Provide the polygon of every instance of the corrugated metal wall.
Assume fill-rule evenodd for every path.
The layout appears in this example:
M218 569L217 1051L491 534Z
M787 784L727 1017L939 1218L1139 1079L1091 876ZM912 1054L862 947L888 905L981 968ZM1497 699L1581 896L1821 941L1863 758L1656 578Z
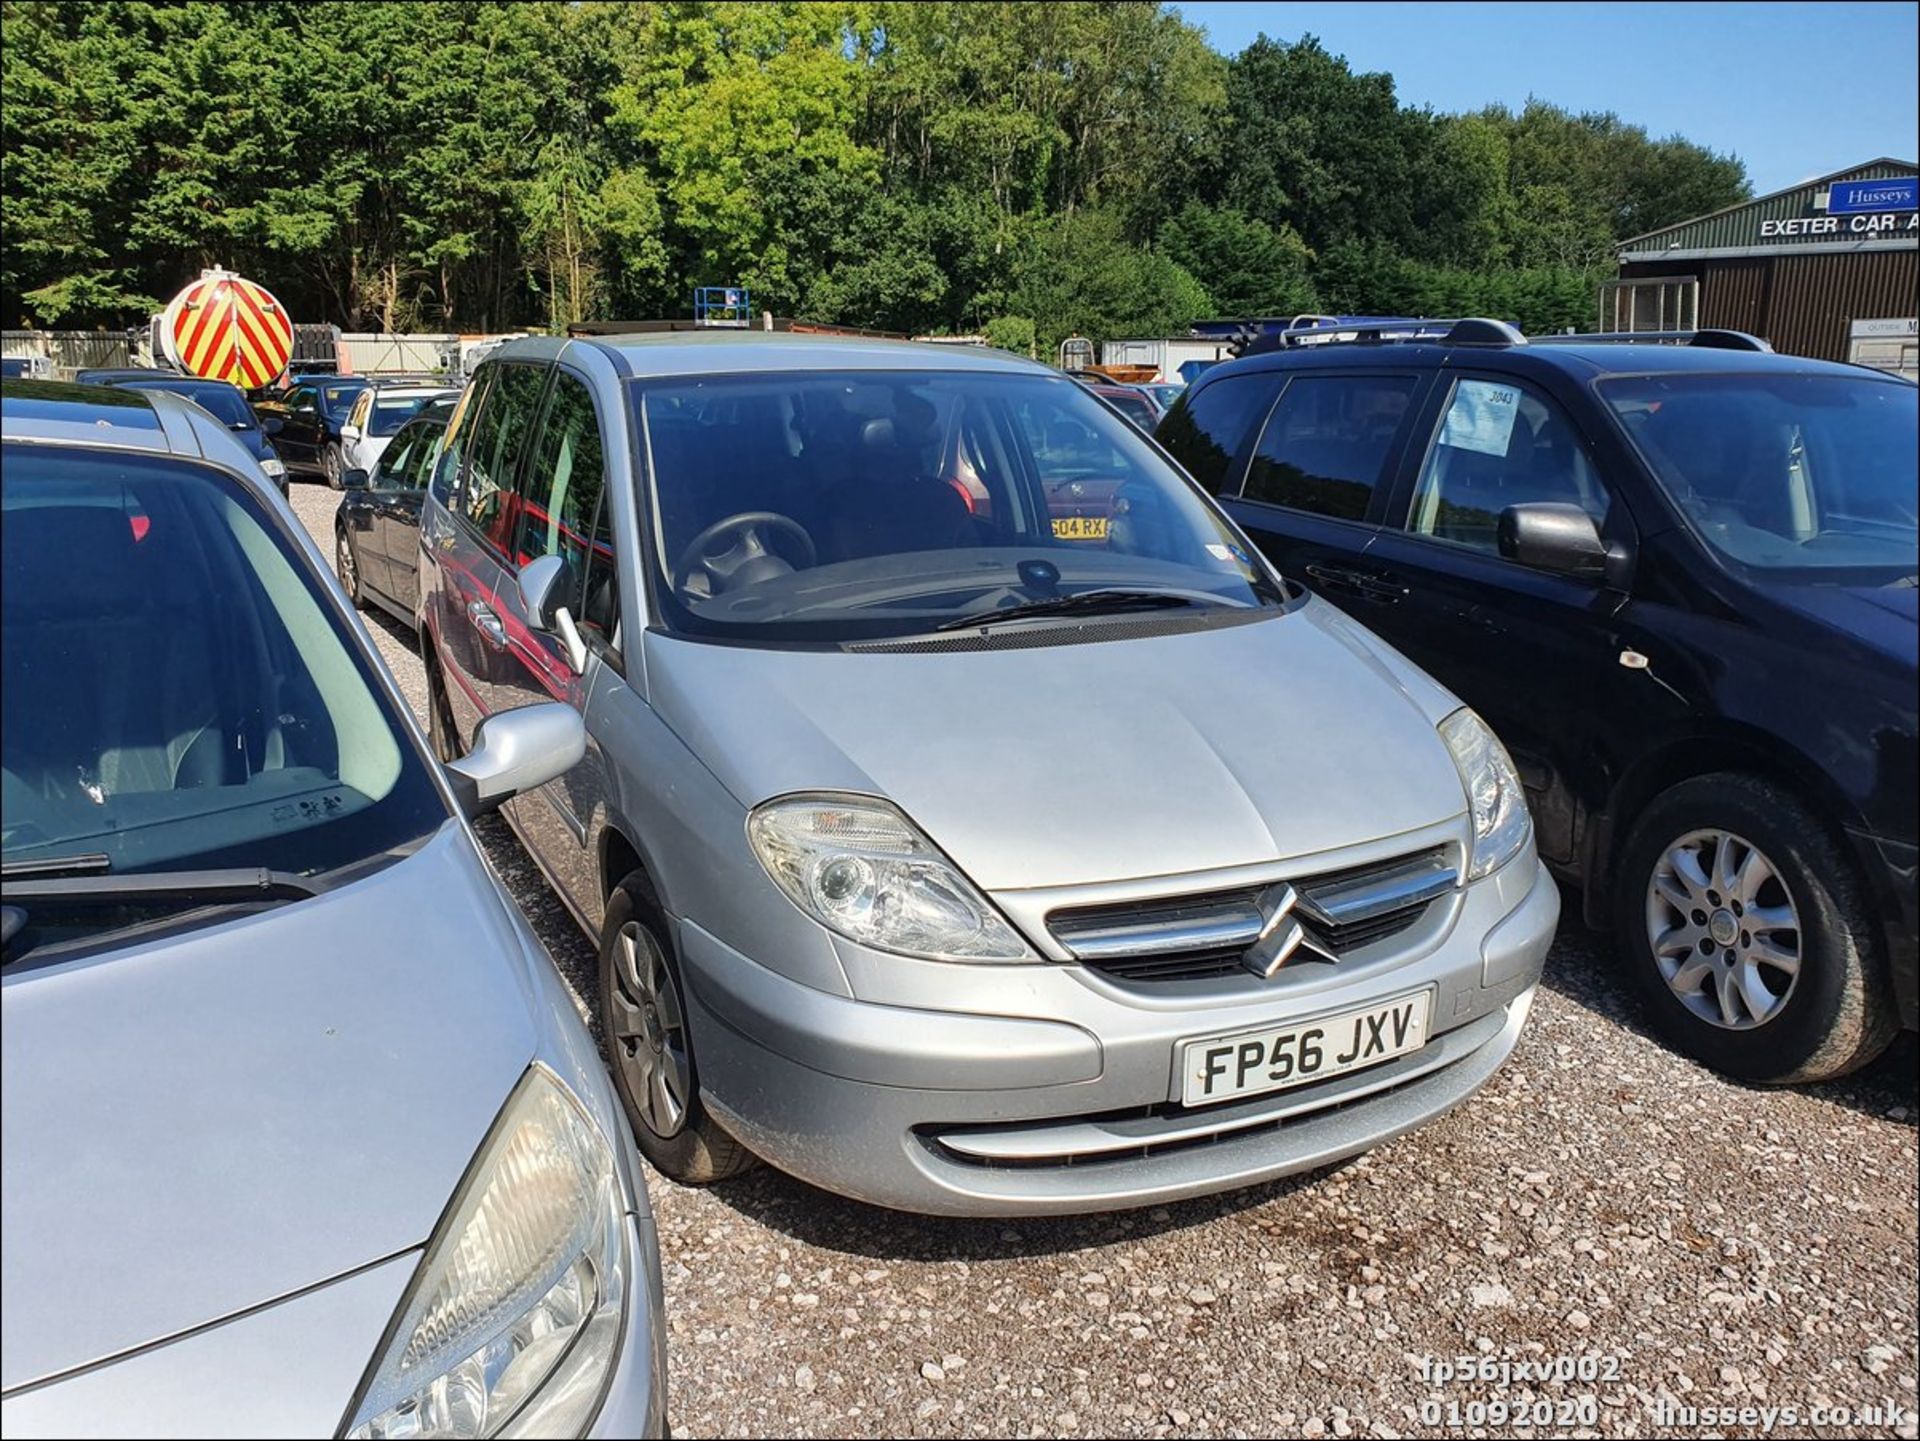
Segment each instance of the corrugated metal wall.
M1854 319L1913 316L1920 305L1920 251L1909 250L1827 255L1783 256L1771 262L1774 268L1768 337L1777 351L1837 360L1846 358L1849 324ZM1716 284L1718 263L1711 263L1705 290L1710 296Z
M1670 263L1644 262L1622 266L1622 279L1693 275L1701 279L1701 325L1745 330L1766 339L1780 352L1834 360L1846 359L1850 323L1855 319L1911 317L1920 309L1920 250L1905 250L1801 255L1761 256Z

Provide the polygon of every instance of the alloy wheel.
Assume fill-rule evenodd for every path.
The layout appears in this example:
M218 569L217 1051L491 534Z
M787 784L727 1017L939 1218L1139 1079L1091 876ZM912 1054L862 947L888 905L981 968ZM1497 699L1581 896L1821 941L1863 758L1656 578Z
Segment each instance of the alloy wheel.
M338 447L329 444L323 451L323 466L327 483L336 490L341 487L343 468L342 460Z
M1647 934L1655 963L1675 997L1697 1018L1724 1029L1747 1030L1764 1025L1781 1014L1795 987L1803 958L1803 931L1796 906L1777 868L1754 844L1729 831L1711 829L1686 833L1663 851L1648 885L1645 911Z
M610 998L611 1046L633 1101L651 1131L664 1140L673 1137L685 1126L691 1089L691 1069L684 1028L684 1014L676 982L653 935L636 921L627 921L615 940L614 986Z
M357 595L357 574L351 545L345 534L341 533L337 538L337 553L336 564L337 572L344 588L350 597Z

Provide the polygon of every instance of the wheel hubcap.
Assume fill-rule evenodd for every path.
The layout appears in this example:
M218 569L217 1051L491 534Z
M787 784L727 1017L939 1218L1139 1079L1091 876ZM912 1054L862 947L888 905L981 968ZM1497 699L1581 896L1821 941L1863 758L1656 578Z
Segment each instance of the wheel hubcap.
M610 1002L614 1054L631 1097L650 1130L665 1140L677 1134L685 1124L691 1074L678 987L652 934L632 920L623 926L616 939L614 987Z
M352 590L354 583L354 567L351 547L343 536L338 543L337 569L348 590Z
M1661 855L1647 889L1646 931L1656 965L1675 996L1697 1017L1724 1029L1745 1030L1764 1025L1781 1013L1796 986L1802 958L1802 931L1795 903L1776 867L1758 848L1733 832L1703 829L1680 837Z

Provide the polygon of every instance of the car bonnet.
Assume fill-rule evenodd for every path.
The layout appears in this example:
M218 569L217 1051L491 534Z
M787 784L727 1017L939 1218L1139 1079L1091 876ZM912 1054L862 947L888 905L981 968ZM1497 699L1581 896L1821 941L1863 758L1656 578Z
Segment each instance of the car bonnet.
M9 1390L199 1326L423 1244L539 1041L527 960L496 889L462 828L450 822L414 855L341 889L236 921L100 956L8 974L1 996L6 1039L0 1108L5 1184L3 1388Z
M1445 821L1465 811L1463 787L1434 726L1454 703L1446 692L1323 601L1258 622L1140 639L929 654L757 649L648 636L647 682L661 715L744 805L794 791L843 790L890 798L986 890L1093 883L1248 864L1320 852Z

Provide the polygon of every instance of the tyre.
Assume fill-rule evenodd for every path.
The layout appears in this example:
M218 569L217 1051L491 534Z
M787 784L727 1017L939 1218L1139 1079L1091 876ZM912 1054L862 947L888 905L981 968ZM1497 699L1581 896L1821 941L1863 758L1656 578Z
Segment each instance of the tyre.
M340 581L355 609L363 609L363 594L354 550L349 536L344 527L336 527L336 568Z
M331 488L338 490L342 489L342 476L344 472L344 462L339 446L330 442L323 447L322 456L322 470L327 483Z
M609 899L600 945L599 1007L616 1086L642 1154L663 1176L686 1185L707 1185L750 1170L758 1158L714 1121L701 1103L678 965L660 906L646 876L638 870L621 881Z
M459 759L463 751L453 719L445 687L445 681L430 633L423 630L419 636L427 685L427 703L429 738L436 757L444 764Z
M1658 796L1637 819L1623 848L1613 884L1616 937L1639 982L1655 1025L1674 1045L1723 1073L1750 1082L1777 1084L1828 1079L1855 1070L1882 1052L1898 1030L1897 1011L1860 880L1827 829L1790 792L1757 777L1725 772L1689 779Z

